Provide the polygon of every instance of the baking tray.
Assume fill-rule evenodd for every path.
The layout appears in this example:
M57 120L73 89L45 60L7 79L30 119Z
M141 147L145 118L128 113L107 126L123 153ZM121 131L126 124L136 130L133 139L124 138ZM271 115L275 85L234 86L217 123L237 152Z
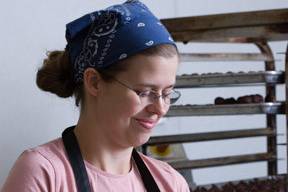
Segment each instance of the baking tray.
M279 84L284 83L285 73L282 71L262 71L264 72L232 73L209 74L197 75L186 75L186 74L179 76L177 76L176 84L175 88L183 88L204 87L213 87L226 86L247 85L262 84L266 83L271 84Z
M265 102L267 103L240 104L214 105L210 104L206 105L177 105L171 106L167 114L166 113L166 117L188 116L203 116L224 115L236 115L257 114L285 114L285 102Z

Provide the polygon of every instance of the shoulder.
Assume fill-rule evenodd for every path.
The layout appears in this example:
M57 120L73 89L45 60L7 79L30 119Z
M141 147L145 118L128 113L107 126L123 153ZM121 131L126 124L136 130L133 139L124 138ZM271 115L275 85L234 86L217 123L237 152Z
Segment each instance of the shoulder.
M57 139L50 142L37 147L26 150L20 155L13 166L3 187L3 191L28 191L38 189L42 191L51 191L54 187L56 174L55 159L59 158L59 154L61 154L61 146L60 139Z
M53 169L55 159L60 158L63 154L64 156L64 152L61 148L62 143L61 145L62 140L60 138L49 142L36 147L24 151L18 158L13 168L16 166L18 168L28 169L31 171L35 171L38 169L45 170L51 172L53 172L54 168Z
M59 138L46 143L41 145L34 148L29 149L23 152L18 159L17 162L21 162L26 164L29 165L33 163L33 165L37 165L49 167L54 167L56 170L55 166L60 162L58 161L64 161L66 158L66 154L65 152L63 143L61 138Z
M187 192L189 192L189 188L187 183L183 176L167 163L147 156L140 153L140 155L147 166L151 172L151 173L155 179L158 184L161 183L162 187L167 191Z
M30 150L37 152L42 156L48 160L52 160L51 161L63 158L64 157L66 157L64 146L63 142L61 138L60 138L53 140L47 143L41 145Z

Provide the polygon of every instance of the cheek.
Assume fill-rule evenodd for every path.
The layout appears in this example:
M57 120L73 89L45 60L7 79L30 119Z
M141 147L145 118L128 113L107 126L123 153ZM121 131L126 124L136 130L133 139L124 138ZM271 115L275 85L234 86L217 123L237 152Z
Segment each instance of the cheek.
M110 107L113 109L115 109L115 113L117 110L118 115L125 117L130 117L138 113L142 109L140 101L138 97L139 96L131 95L127 95L127 96L120 98L118 98L120 99L113 104L115 105Z
M127 114L128 116L132 116L136 114L140 111L142 110L141 104L139 98L138 98L132 97L134 98L127 99L126 105L124 106L126 109Z

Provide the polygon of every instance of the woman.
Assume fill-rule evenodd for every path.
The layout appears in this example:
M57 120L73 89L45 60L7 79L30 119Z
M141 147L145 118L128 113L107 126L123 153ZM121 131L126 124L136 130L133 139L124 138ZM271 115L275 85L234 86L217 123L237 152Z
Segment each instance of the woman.
M147 142L153 129L162 116L167 112L170 105L180 97L180 93L173 90L179 60L176 46L166 29L144 4L136 0L132 0L120 5L115 5L103 10L88 14L68 24L66 30L67 48L63 51L56 51L50 52L42 67L37 74L37 84L42 90L51 92L61 97L75 96L77 106L82 107L77 125L66 129L63 133L62 137L32 149L27 150L20 156L12 169L2 190L6 192L47 191L101 191L122 191L126 192L157 191L190 191L183 177L166 163L148 157L137 152L134 148Z

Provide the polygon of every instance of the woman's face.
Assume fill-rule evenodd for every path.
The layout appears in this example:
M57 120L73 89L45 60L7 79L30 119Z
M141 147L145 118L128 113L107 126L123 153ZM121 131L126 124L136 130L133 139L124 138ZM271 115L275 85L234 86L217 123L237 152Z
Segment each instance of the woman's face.
M100 120L105 123L105 128L103 132L107 138L119 146L123 147L138 146L148 141L152 131L161 117L165 115L169 108L169 105L165 104L162 98L156 99L154 103L150 104L145 103L136 93L134 90L141 91L154 90L160 95L167 93L172 89L175 83L176 73L178 65L178 57L176 56L169 58L158 56L147 56L137 55L127 60L127 62L121 63L128 66L126 70L118 74L115 79L129 86L132 90L115 81L108 83L104 83L103 91L98 97L97 108L101 110L104 117Z

